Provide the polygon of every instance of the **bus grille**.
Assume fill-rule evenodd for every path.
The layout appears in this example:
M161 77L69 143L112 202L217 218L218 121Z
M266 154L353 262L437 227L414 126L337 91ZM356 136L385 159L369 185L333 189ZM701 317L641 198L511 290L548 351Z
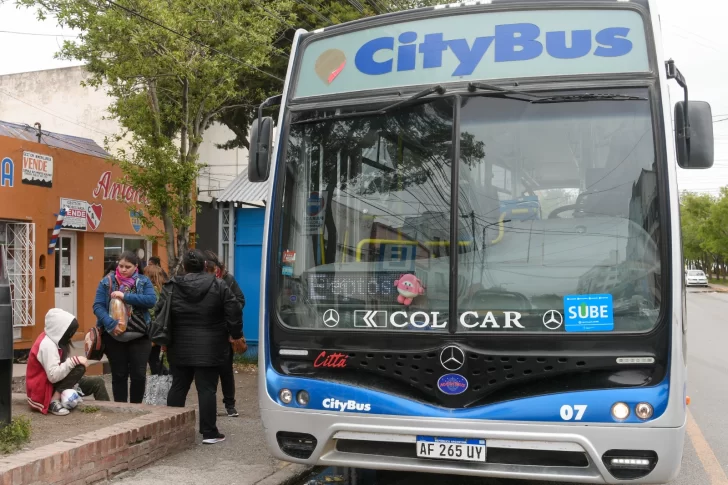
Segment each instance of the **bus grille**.
M499 464L533 466L574 467L589 467L589 461L585 453L572 451L541 450L527 449L495 448L488 447L486 455L486 464ZM368 441L341 439L337 441L336 448L339 452L372 455L387 456L401 458L417 458L414 443Z

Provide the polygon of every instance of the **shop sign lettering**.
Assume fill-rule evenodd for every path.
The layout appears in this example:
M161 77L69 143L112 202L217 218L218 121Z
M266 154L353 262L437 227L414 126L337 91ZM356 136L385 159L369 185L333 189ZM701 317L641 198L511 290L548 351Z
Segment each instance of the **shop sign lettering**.
M50 156L26 151L23 153L22 180L22 184L35 185L45 187L51 187L53 176L53 158Z
M103 200L114 200L131 204L141 204L148 205L149 202L146 196L140 191L130 186L117 181L112 181L112 175L111 171L106 171L101 176L92 194L94 198L100 198Z
M11 188L14 187L14 163L12 159L6 156L0 163L0 187L7 187Z

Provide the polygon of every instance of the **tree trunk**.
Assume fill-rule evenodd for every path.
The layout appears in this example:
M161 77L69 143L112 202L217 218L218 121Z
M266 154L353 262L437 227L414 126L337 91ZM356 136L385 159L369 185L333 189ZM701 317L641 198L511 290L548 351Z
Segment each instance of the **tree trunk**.
M175 272L174 270L177 264L177 254L175 250L175 242L174 238L175 234L175 228L171 216L169 215L167 206L161 208L162 217L165 233L165 240L168 258L167 257L168 268L170 272L170 276L174 276Z

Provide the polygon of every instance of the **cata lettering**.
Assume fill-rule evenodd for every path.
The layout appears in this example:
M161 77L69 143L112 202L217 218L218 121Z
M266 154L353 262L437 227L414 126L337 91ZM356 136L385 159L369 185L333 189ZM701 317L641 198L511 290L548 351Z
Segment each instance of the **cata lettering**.
M317 357L314 362L314 368L343 368L347 367L348 354L336 353L329 354L328 355L326 351L322 351Z
M451 76L466 76L472 74L490 49L494 49L494 61L498 63L531 60L545 54L557 59L575 59L591 54L597 57L621 57L631 52L633 44L627 37L631 29L624 27L609 27L593 33L592 29L546 32L543 40L539 40L542 32L540 27L532 23L495 25L494 35L477 37L470 41L465 38L445 39L443 33L429 33L424 35L420 43L416 43L419 38L418 32L410 31L400 33L395 42L395 37L381 37L370 40L360 47L355 56L355 64L358 70L364 74L377 76L394 72L412 71L418 68L433 69L442 67L445 53L456 56L458 64Z

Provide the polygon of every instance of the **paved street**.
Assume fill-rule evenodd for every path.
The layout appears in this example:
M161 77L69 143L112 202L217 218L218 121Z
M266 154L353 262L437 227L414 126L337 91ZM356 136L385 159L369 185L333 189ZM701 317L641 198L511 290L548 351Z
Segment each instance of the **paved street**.
M689 361L689 376L688 393L691 398L690 414L681 475L668 485L728 485L728 440L725 435L728 428L728 386L726 382L728 374L728 292L722 293L707 289L688 289L688 311L689 333L688 347ZM336 482L349 485L545 485L546 482L523 481L496 479L469 479L458 476L440 476L344 469L328 469L316 477L300 483L310 485Z

